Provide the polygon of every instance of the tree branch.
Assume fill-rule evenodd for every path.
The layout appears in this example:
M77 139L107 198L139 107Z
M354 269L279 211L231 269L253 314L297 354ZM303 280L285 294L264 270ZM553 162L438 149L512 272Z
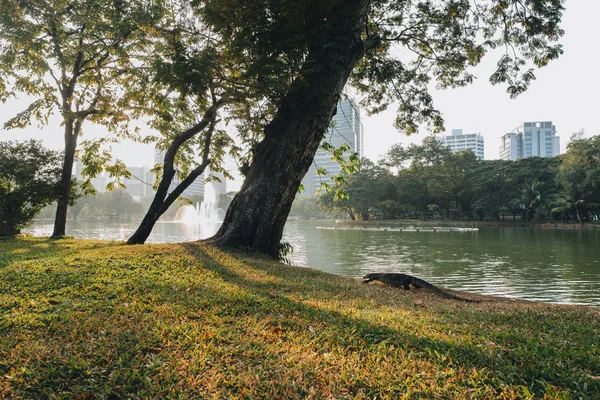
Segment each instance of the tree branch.
M210 123L210 126L205 135L203 155L201 164L197 167L171 192L163 203L159 212L164 213L169 206L202 174L211 162L209 157L212 138L217 122L215 114Z
M176 154L179 149L185 142L193 137L207 127L216 117L218 109L225 103L225 98L222 97L215 102L204 114L202 119L195 125L182 133L175 138L169 147L165 155L163 169L163 176L172 177L174 176L174 159Z

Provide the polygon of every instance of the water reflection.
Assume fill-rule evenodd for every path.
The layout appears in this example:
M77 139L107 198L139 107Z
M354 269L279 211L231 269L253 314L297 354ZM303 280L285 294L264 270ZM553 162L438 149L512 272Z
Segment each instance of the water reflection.
M571 303L600 305L600 232L596 230L561 230L512 227L502 228L483 228L476 232L392 232L316 230L312 224L298 221L287 225L286 235L291 243L295 243L297 237L302 237L302 246L297 247L293 258L300 264L334 273L357 277L369 272L402 272L416 275L437 284L451 288L479 293L560 303Z
M217 231L221 223L206 222L204 223L190 224L183 221L171 221L165 222L159 221L155 226L146 243L171 243L195 241L213 236ZM135 231L137 224L131 222L113 221L67 221L67 235L83 239L98 239L105 240L126 241ZM53 223L36 222L33 226L27 229L28 232L36 236L51 236L53 229Z
M307 266L332 273L355 277L361 276L368 272L402 272L416 275L437 284L451 288L479 293L560 303L571 303L600 305L600 230L558 230L511 227L503 228L482 228L477 232L403 232L318 230L317 226L333 225L327 222L293 221L286 225L283 240L294 245L294 254L290 257L296 265ZM193 225L163 222L157 224L148 241L152 243L193 241L212 236L219 227L218 223ZM77 238L97 238L107 240L126 240L136 228L135 224L119 222L75 222L67 223L67 233ZM52 233L52 224L37 224L29 230L35 235L48 236Z

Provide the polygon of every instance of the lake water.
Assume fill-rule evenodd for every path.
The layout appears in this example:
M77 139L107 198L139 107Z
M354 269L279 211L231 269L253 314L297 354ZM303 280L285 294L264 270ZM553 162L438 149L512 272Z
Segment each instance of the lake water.
M291 259L295 265L306 266L336 274L359 277L369 272L401 272L415 275L441 286L478 293L558 303L600 305L600 230L570 230L515 227L483 228L476 232L394 232L331 230L319 230L316 226L332 226L333 222L311 221L290 221L286 226L283 240L292 244L295 249ZM96 222L68 221L66 234L79 238L92 238L110 240L126 240L136 227L133 223L102 221ZM211 236L218 228L218 224L194 225L164 222L157 224L148 241L153 243L193 241ZM28 230L35 235L49 236L52 230L52 223L37 223Z

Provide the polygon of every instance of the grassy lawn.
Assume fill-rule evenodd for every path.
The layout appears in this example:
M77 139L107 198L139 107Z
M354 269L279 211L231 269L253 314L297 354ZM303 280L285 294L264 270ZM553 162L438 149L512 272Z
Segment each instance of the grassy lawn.
M375 285L362 285L354 280L307 269L291 267L241 253L227 253L202 244L127 246L111 242L29 238L0 241L0 398L124 399L129 398L359 398L600 398L600 309L484 299L479 305L443 299L424 291L406 291Z

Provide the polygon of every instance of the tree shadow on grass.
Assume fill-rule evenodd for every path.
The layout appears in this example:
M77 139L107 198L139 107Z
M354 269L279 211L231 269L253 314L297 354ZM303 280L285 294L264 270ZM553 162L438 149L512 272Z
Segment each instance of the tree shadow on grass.
M35 238L12 238L8 239L0 240L0 268L11 262L25 261L29 260L34 261L54 258L59 256L66 257L88 250L104 248L108 246L120 245L116 243L100 241L69 239ZM85 246L80 243L86 242Z
M184 243L185 248L198 259L201 266L218 274L223 280L239 287L261 299L263 303L273 302L277 308L301 314L300 325L308 326L318 325L328 327L329 337L334 338L335 345L343 349L361 342L367 351L381 344L398 347L442 368L450 360L459 368L466 370L476 369L488 371L493 386L501 385L524 385L542 393L547 389L547 384L568 388L576 392L580 387L573 379L573 354L558 353L550 341L535 343L533 351L510 352L506 350L490 351L478 338L490 338L489 331L478 332L479 328L474 326L469 328L468 333L446 334L447 340L442 339L440 335L430 335L411 328L410 321L395 328L374 322L377 318L368 318L345 315L338 311L311 304L310 299L330 301L332 293L336 295L336 300L352 308L358 299L362 315L368 315L370 308L376 314L379 305L371 292L359 289L357 284L346 278L329 276L317 271L302 269L301 274L297 268L281 265L259 258L248 259L247 255L223 252L213 248ZM531 348L530 337L510 334L511 327L505 325L501 336L511 336L512 346L518 349ZM577 359L577 364L595 374L600 373L596 362L598 355L588 354L585 360ZM412 311L401 298L399 302L389 299L386 304L399 306L398 318L403 318L403 312ZM447 318L438 318L435 311L422 311L423 316L434 328L436 323ZM600 383L587 379L599 391ZM357 341L347 336L349 332L361 340ZM238 264L235 269L227 268L226 264ZM497 345L488 342L489 346ZM470 338L462 338L466 334ZM298 326L293 329L303 329Z

